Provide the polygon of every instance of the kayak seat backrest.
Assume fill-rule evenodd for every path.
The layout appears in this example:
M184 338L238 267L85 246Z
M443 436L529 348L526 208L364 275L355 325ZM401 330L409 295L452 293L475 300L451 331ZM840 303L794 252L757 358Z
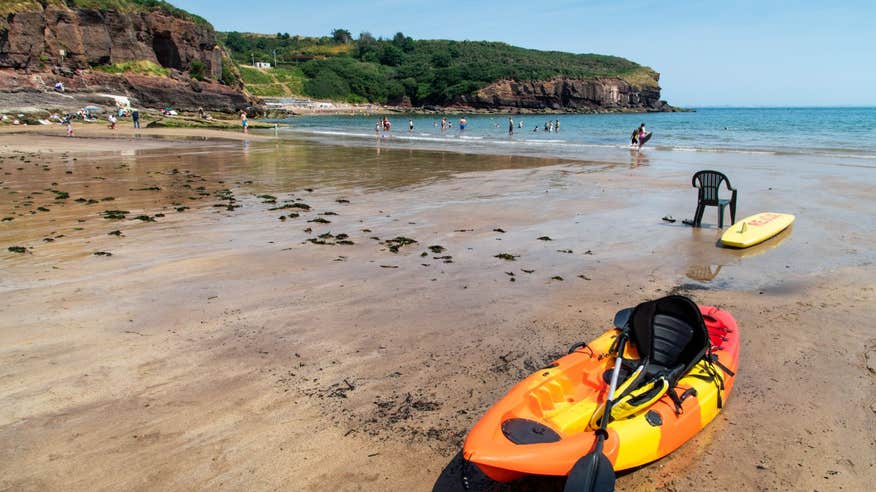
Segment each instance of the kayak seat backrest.
M678 381L696 365L706 354L710 346L708 332L698 306L688 298L681 296L668 296L657 300L645 302L636 306L623 329L628 331L630 343L634 344L640 357L634 370L618 378L619 383L612 401L611 419L616 420L627 418L646 410L668 392L674 403L680 401L674 389ZM591 429L598 429L604 412L604 403L593 414L589 423ZM626 368L622 365L620 371Z
M678 364L680 354L693 337L693 329L691 325L673 316L662 314L654 315L651 363L665 367L672 367Z
M668 296L660 299L643 303L636 307L631 318L631 339L646 362L650 366L647 372L652 374L664 372L667 376L673 386L681 375L689 371L705 354L709 346L708 332L699 309L694 302L684 296Z

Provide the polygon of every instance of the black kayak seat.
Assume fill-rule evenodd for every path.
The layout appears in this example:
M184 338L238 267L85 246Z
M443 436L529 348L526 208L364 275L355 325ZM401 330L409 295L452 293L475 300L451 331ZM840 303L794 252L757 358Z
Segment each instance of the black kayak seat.
M676 382L676 378L687 372L703 357L709 346L709 339L707 330L698 306L688 298L681 296L668 296L663 298L643 303L636 307L631 318L631 339L637 348L640 356L647 365L647 374L665 374L673 386Z

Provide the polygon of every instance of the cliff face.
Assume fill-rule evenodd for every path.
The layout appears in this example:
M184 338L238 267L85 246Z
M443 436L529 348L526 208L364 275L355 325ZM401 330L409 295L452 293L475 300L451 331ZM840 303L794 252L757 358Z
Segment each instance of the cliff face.
M39 3L27 10L0 17L0 80L0 86L7 90L14 89L13 79L21 83L19 90L41 90L59 80L69 89L85 91L106 90L120 91L144 104L163 104L186 110L202 106L210 110L233 111L251 104L238 87L227 87L218 82L222 77L223 52L217 45L215 32L209 25L174 16L158 10L125 12L82 8L68 8L62 3L44 2L45 6ZM147 61L168 69L171 76L111 75L89 70L94 67L132 61ZM194 81L188 73L195 67L201 72L205 82ZM22 73L40 77L21 77Z
M660 88L656 86L638 86L618 78L573 79L565 78L557 78L545 81L521 81L503 80L490 85L470 95L461 96L455 104L481 110L488 109L534 111L559 111L582 112L615 111L671 111L673 108L660 99ZM655 81L659 75L655 74Z

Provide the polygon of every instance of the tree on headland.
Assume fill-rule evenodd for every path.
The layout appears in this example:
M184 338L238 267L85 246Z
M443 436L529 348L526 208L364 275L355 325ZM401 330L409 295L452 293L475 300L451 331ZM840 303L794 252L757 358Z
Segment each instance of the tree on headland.
M345 44L349 44L353 39L351 34L349 30L343 29L334 29L331 34L333 39L336 43Z
M392 44L407 53L413 51L414 47L414 42L412 38L408 36L405 36L401 31L395 34L392 40Z

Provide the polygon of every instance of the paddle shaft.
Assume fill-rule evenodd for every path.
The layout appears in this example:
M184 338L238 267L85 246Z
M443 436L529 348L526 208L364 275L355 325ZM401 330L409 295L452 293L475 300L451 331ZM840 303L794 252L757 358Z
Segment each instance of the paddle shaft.
M622 329L618 343L618 353L612 375L608 397L599 429L596 432L596 441L593 450L580 458L571 469L564 488L564 492L597 492L614 491L615 477L613 467L607 456L603 453L603 445L608 436L606 431L609 420L618 379L627 337L626 331Z
M608 397L605 408L600 427L600 430L605 431L609 422L610 414L614 401L614 395L616 388L622 363L622 359L627 338L626 333L622 330L618 346L618 353L612 375Z

